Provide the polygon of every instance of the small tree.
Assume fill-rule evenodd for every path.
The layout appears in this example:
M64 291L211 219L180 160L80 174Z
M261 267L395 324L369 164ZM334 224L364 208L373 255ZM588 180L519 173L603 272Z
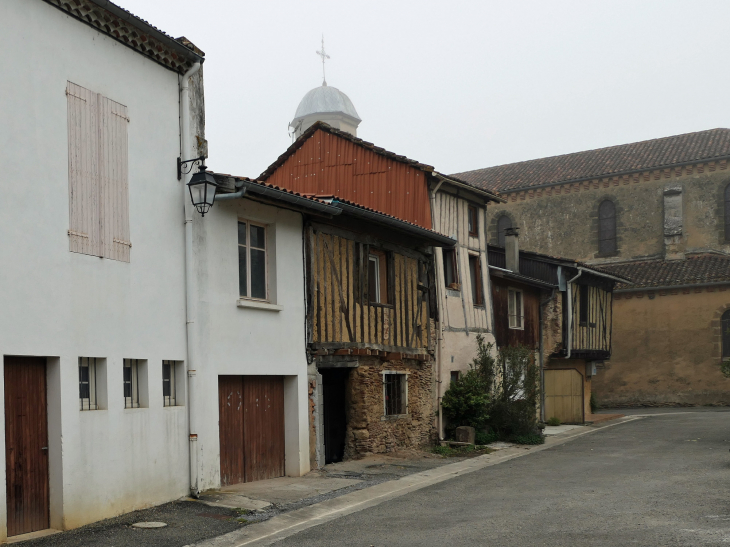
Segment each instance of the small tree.
M489 406L490 402L489 387L484 378L476 369L472 368L452 383L442 398L442 407L444 414L448 421L448 429L451 433L457 426L470 426L481 432L486 426L489 418Z

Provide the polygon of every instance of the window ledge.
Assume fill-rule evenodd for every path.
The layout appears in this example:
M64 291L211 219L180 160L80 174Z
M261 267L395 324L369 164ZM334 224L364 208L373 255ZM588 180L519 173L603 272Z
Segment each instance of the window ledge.
M263 302L245 299L238 299L237 302L237 307L241 308L245 308L258 309L278 312L283 310L283 305L272 304L267 302Z
M391 421L404 419L405 420L411 420L411 416L408 412L407 414L385 415L381 416L381 421Z

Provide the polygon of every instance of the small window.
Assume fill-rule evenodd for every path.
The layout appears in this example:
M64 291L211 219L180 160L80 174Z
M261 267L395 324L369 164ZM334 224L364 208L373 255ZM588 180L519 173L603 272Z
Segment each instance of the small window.
M368 266L368 282L369 302L373 303L390 304L388 279L389 265L388 255L385 252L377 250L371 250L369 255Z
M524 312L523 293L521 290L513 289L508 289L508 304L509 326L510 329L524 329Z
M458 371L451 371L450 374L450 383L452 384L459 380L460 374L460 372Z
M407 414L407 374L387 372L383 374L384 378L384 407L386 416Z
M617 252L616 229L616 214L615 205L612 201L607 199L601 202L599 206L599 254L605 255Z
M472 301L475 306L484 306L483 289L481 267L479 256L469 255L469 263L470 277L472 292Z
M173 361L163 361L162 368L163 392L163 404L165 407L172 406L176 406L176 373L177 363Z
M456 249L442 249L445 286L454 289L458 289L458 277L456 255Z
M589 310L589 287L586 285L579 285L579 320L581 326L585 326L588 324Z
M505 240L506 230L512 227L512 222L510 218L506 215L502 215L498 220L497 225L498 238L497 244L502 247L506 246L505 245Z
M124 408L139 408L140 404L140 384L139 379L140 363L138 359L123 359L123 378L124 400Z
M726 242L730 242L730 184L728 184L725 189L724 198L724 207L725 219L724 217L725 225L725 238Z
M468 228L469 236L476 237L478 236L478 218L477 207L470 205L468 207Z
M722 340L722 355L723 359L730 358L730 310L726 310L723 314L721 318Z
M268 300L266 241L266 227L242 221L238 224L239 275L239 293L242 298L249 298L259 300Z
M80 410L98 410L97 381L97 358L89 358L79 357L79 388Z

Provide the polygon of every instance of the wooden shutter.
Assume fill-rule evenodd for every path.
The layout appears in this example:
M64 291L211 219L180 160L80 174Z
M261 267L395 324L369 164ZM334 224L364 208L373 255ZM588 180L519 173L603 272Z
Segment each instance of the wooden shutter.
M100 215L99 209L98 166L98 144L97 95L75 84L68 82L67 89L68 121L69 187L69 237L70 251L80 253L101 256L101 236L99 223Z
M129 262L130 254L128 188L127 107L75 84L68 82L67 89L68 117L69 177L69 229L70 251Z
M101 226L102 256L119 261L129 262L131 245L129 231L127 126L128 122L127 107L100 95L98 99L99 115L99 181L101 192Z

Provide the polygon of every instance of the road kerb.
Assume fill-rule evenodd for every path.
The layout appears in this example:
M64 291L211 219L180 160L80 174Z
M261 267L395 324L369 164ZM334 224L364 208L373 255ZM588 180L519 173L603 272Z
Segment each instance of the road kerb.
M551 448L582 436L610 427L641 419L643 417L631 416L613 422L590 428L576 433L572 430L564 434L547 439L544 445L510 448L421 472L353 492L287 513L280 514L266 521L248 526L230 533L197 543L194 547L236 547L268 545L307 529L368 508L409 493L450 479L523 456Z

